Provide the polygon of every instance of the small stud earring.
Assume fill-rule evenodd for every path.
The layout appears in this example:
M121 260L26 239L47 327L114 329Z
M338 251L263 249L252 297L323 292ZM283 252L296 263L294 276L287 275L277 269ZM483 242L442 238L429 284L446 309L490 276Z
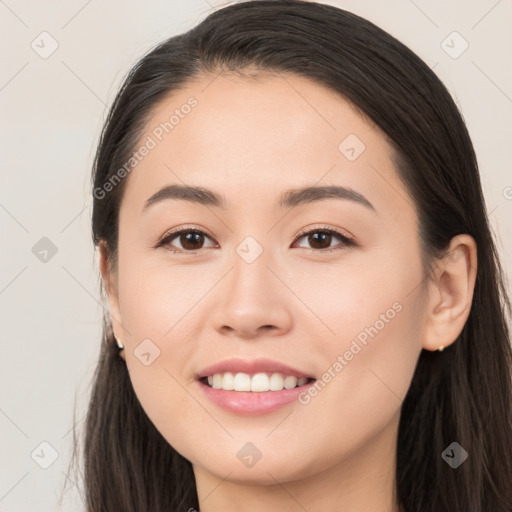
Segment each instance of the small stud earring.
M443 351L445 347L444 346L440 346L437 350L441 352Z
M119 349L119 350L123 350L124 348L123 344L116 338L115 339L116 344Z

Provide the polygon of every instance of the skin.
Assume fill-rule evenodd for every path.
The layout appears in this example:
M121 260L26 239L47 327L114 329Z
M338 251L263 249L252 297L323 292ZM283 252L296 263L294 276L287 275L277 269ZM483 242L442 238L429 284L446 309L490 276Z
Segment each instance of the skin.
M150 419L168 442L193 464L201 511L308 511L328 510L389 512L399 510L393 495L397 431L401 407L422 349L433 350L454 342L468 318L476 273L476 246L470 235L457 235L450 244L450 256L438 261L429 277L422 270L417 218L413 200L399 180L385 136L337 94L303 77L287 74L248 78L223 74L203 76L158 104L148 120L141 142L193 95L199 104L130 172L120 209L118 262L110 267L108 248L102 244L99 262L109 302L115 335L126 347L122 352L137 396ZM262 357L279 360L319 379L365 328L372 325L397 302L402 308L322 390L305 405L294 402L268 414L248 418L219 408L203 395L194 376L205 367L233 356L249 360ZM282 210L276 204L282 191L308 185L340 185L361 193L374 207L375 211L353 201L333 198ZM229 206L225 210L180 200L166 200L141 213L146 199L168 184L198 185L223 193ZM165 247L153 248L163 234L182 225L207 232L195 254L170 252L169 247L185 250L178 236ZM346 246L337 237L316 246L307 235L296 239L302 229L321 231L326 226L351 236L358 245ZM251 265L238 255L235 248L250 234L262 246L263 252ZM367 148L355 161L349 161L337 147L350 134L356 134ZM146 367L133 352L146 337L160 349L159 357ZM263 454L253 467L246 467L235 455L249 441Z

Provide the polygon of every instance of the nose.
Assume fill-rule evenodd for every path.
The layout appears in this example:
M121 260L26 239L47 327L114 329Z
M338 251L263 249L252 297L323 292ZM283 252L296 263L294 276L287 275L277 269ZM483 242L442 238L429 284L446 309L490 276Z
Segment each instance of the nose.
M285 276L277 277L280 273L264 252L253 263L248 263L236 253L233 258L233 268L225 278L222 285L218 291L218 298L211 317L215 329L223 335L249 340L258 338L283 335L291 329L292 317L289 307L292 295L283 282L287 282Z

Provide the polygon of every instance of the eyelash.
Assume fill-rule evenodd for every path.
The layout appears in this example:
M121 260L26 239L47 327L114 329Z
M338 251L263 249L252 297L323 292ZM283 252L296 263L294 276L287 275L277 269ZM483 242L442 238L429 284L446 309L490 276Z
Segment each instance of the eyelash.
M317 249L304 247L304 248L315 253L321 253L332 252L337 250L341 250L346 247L357 246L356 242L351 238L334 229L325 226L321 228L314 228L300 232L294 240L293 243L299 240L306 235L314 233L325 233L336 236L341 240L341 244L332 248L322 249ZM187 234L192 233L205 235L209 238L213 239L213 237L207 232L194 228L184 228L166 233L156 244L154 248L159 248L168 245L173 240L183 234ZM210 249L213 247L194 250L188 250L166 247L166 249L174 253L180 253L192 255L196 255L204 249Z

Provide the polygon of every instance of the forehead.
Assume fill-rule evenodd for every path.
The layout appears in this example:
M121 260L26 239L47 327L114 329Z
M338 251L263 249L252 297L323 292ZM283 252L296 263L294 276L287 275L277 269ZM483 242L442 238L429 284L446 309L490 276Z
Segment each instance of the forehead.
M167 184L199 185L218 191L235 203L244 206L251 197L259 200L279 194L281 190L310 185L340 184L354 189L361 188L371 195L396 196L396 186L384 185L386 179L397 182L391 156L391 149L382 133L339 94L303 76L283 73L249 78L232 74L206 75L171 93L153 108L147 120L145 130L135 150L145 145L149 148L130 174L124 201L141 204L158 189Z

